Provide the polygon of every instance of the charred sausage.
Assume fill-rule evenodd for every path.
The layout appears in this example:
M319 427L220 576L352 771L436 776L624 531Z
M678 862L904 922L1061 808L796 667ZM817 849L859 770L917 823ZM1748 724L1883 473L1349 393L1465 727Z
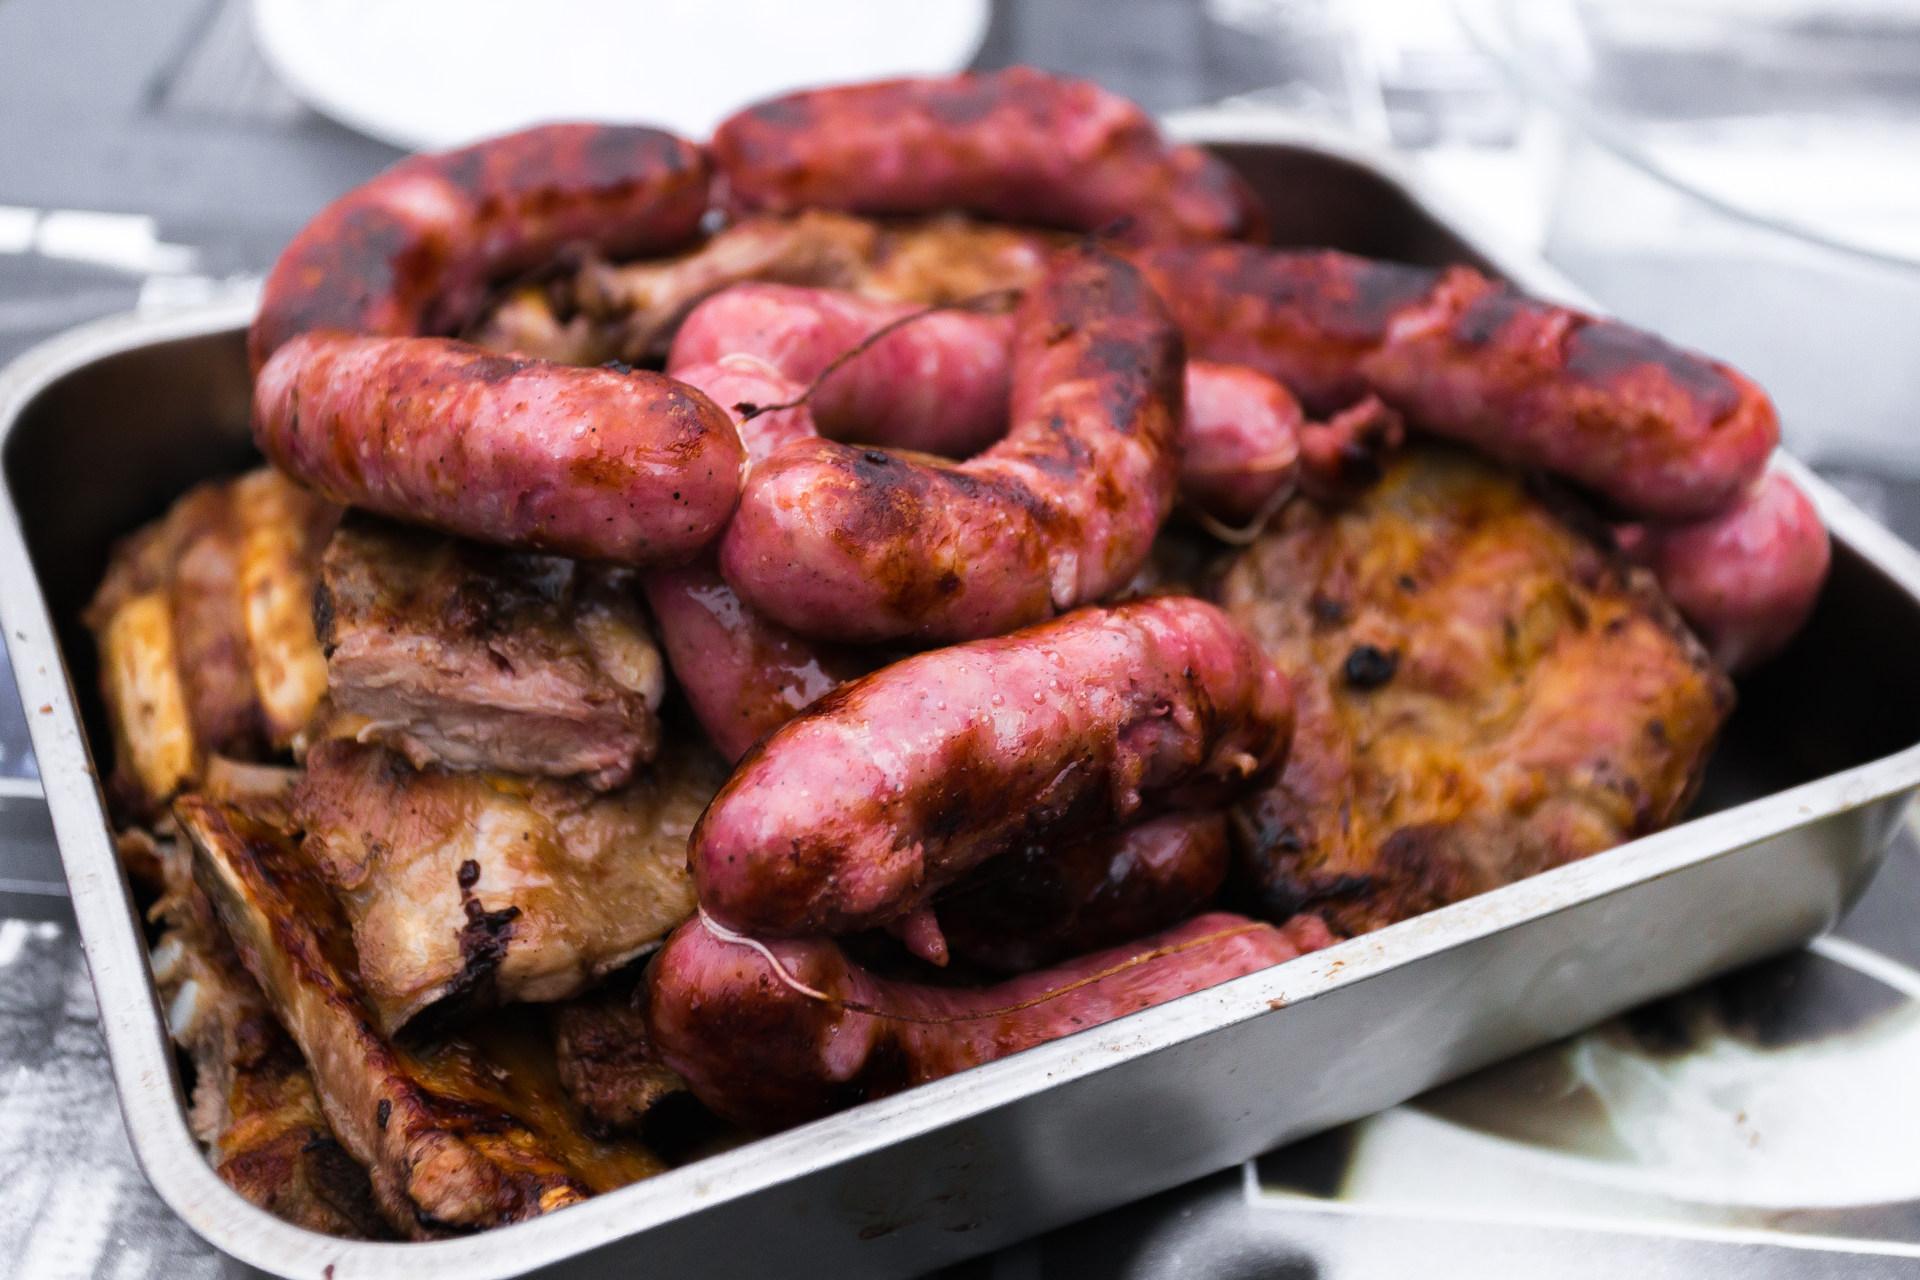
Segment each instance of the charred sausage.
M1286 383L1313 412L1331 411L1372 392L1425 430L1472 445L1509 464L1551 470L1599 493L1633 514L1669 520L1699 519L1725 511L1757 479L1778 439L1777 415L1763 392L1735 370L1628 326L1521 296L1464 267L1441 272L1322 251L1289 251L1219 244L1147 246L1133 257L1168 300L1195 356L1254 367Z
M249 356L256 373L277 348L300 333L327 329L380 337L449 334L473 318L491 286L513 273L550 263L571 245L588 245L609 256L668 251L694 238L709 201L710 166L698 146L650 128L588 124L562 124L533 128L446 153L412 156L335 201L309 222L279 257L264 286L260 310L249 332Z
M264 452L286 472L333 500L480 540L583 558L647 565L684 562L717 536L734 507L745 463L744 449L726 413L693 389L656 373L579 368L497 355L460 342L434 338L367 338L327 333L301 335L282 345L259 372L253 396L254 433Z
M909 913L976 865L1031 843L1069 840L1164 810L1221 803L1275 772L1285 757L1292 721L1291 685L1238 626L1210 604L1189 598L1165 597L1082 611L1026 631L915 655L840 688L779 729L741 764L690 837L689 858L704 909L727 925L766 934L837 933L884 924Z
M734 210L787 212L811 207L888 216L958 209L996 218L1090 232L1128 228L1144 237L1257 238L1264 230L1264 212L1248 186L1222 161L1199 148L1170 144L1140 107L1092 83L1018 66L997 72L877 82L793 93L746 109L719 125L711 147Z
M789 443L755 467L720 547L721 570L731 585L757 610L803 634L838 640L961 639L997 634L1102 597L1127 581L1145 557L1172 504L1178 475L1183 353L1161 303L1127 264L1095 247L1064 251L1015 316L1010 431L998 445L960 465L822 440Z
M1331 945L1335 939L1317 917L1300 916L1280 927L1214 912L1139 941L985 988L932 987L883 979L849 961L834 942L821 939L762 942L730 934L698 916L677 930L649 969L649 1028L662 1058L712 1111L762 1132L785 1127L1021 1051Z

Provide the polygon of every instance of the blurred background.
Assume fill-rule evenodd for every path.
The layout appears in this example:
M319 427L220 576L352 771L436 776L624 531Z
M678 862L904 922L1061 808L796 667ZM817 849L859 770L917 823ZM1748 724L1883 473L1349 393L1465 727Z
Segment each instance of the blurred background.
M738 104L802 84L1025 62L1092 77L1177 122L1188 112L1319 134L1389 156L1472 231L1550 262L1613 312L1742 366L1775 394L1792 449L1912 541L1920 529L1920 6L1909 0L1233 0L550 0L0 0L0 361L55 331L112 311L178 307L251 290L286 239L321 205L401 155L555 117L649 120L699 135ZM1219 1178L966 1268L975 1275L1483 1273L1868 1275L1920 1255L1919 929L1908 906L1920 890L1920 847L1909 830L1841 936ZM218 1264L147 1191L122 1136L12 688L0 687L0 1141L0 1268L25 1276L211 1276Z

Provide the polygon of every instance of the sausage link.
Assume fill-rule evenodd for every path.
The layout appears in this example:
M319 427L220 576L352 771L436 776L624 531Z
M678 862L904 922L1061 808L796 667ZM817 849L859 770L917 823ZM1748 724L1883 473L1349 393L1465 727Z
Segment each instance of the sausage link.
M807 404L824 435L961 458L972 456L1006 432L1010 379L1010 318L949 311L927 312L887 334L829 373L830 366L881 329L923 310L910 304L882 301L847 292L772 284L743 284L714 295L691 313L674 339L668 369L705 364L734 353L755 355L810 392Z
M714 295L692 311L674 339L668 369L677 376L737 352L764 360L797 385L781 404L811 386L807 404L824 434L836 438L965 459L1006 433L1013 336L1011 317L917 308L835 290L774 284L744 284ZM1189 360L1185 374L1186 409L1181 436L1181 498L1218 520L1238 525L1252 519L1293 487L1300 451L1301 408L1284 386L1250 368ZM831 367L884 327L914 317L829 373ZM714 392L724 406L734 402Z
M873 668L875 660L852 650L807 640L755 613L723 581L710 556L687 566L652 571L642 581L669 664L694 713L713 745L730 761L737 761L751 746L832 688ZM676 370L680 378L718 403L734 420L751 463L788 441L816 435L808 405L747 416L746 407L791 403L805 390L751 355L738 354Z
M1510 464L1554 471L1609 498L1633 514L1668 520L1700 519L1727 509L1757 479L1778 439L1778 420L1765 394L1738 372L1625 325L1518 295L1463 267L1439 272L1323 251L1279 251L1240 245L1162 245L1136 250L1134 260L1167 298L1195 356L1252 366L1286 383L1313 412L1332 411L1372 392L1425 430L1472 445Z
M721 571L742 598L770 617L804 634L839 640L960 639L997 634L1103 596L1126 582L1142 562L1172 505L1178 475L1183 351L1161 303L1127 264L1094 247L1065 250L1015 315L1010 432L978 458L958 464L819 440L789 443L755 467L721 545Z
M733 509L745 462L745 451L727 415L696 391L656 373L580 368L490 354L467 344L438 338L367 338L327 333L301 335L282 345L259 372L253 396L254 433L263 451L288 473L330 499L471 538L579 557L645 565L684 562L715 539Z
M1219 891L1228 872L1230 847L1226 816L1216 813L1170 815L1057 850L1043 845L1019 851L981 866L937 901L934 911L951 955L976 967L1004 973L1024 972L1163 929L1193 914Z
M748 108L719 125L711 147L734 210L785 212L814 208L883 215L919 214L954 208L1001 219L1094 232L1124 224L1144 237L1261 237L1265 215L1248 185L1225 163L1199 148L1170 144L1140 107L1090 82L1016 66L998 72L888 81L798 92Z
M1299 470L1304 416L1299 403L1285 385L1248 367L1189 360L1186 373L1186 411L1179 487L1183 500L1218 521L1238 525L1257 518L1293 489Z
M1087 610L1014 634L918 654L843 686L782 727L743 761L690 837L689 859L704 909L728 925L768 934L837 933L884 924L912 911L974 866L1030 843L1070 840L1166 809L1220 804L1279 768L1293 723L1291 687L1242 630L1214 606L1190 598L1164 597Z
M407 336L449 334L475 317L488 289L506 275L542 265L577 243L611 256L661 253L693 239L709 202L710 166L698 146L649 127L561 124L533 128L446 153L410 157L329 205L300 232L281 255L264 285L261 307L249 333L249 358L256 373L276 349L299 333L328 329L368 335Z
M1810 499L1784 472L1768 473L1740 503L1719 516L1687 525L1633 527L1622 531L1622 547L1651 568L1678 609L1699 632L1721 667L1736 674L1750 669L1781 652L1804 625L1818 599L1831 562L1831 538Z
M992 1061L1329 946L1336 940L1317 917L1299 916L1280 927L1214 912L1130 944L984 988L960 989L886 980L850 962L835 943L821 939L758 942L727 936L698 916L677 931L649 968L649 1029L662 1058L712 1111L754 1130L775 1130Z

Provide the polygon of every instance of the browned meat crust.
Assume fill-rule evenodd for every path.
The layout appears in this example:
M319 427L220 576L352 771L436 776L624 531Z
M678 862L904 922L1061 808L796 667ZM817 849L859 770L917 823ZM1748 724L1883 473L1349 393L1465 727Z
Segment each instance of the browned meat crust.
M624 983L568 1003L554 1010L554 1027L557 1064L562 1085L595 1123L606 1129L635 1130L656 1105L687 1090L686 1082L660 1060L647 1029L644 1005L646 986L630 988Z
M85 618L101 650L101 683L116 743L113 786L117 802L134 817L152 814L174 791L198 781L210 752L251 760L295 745L324 690L324 668L310 614L320 548L338 517L338 510L264 468L233 480L208 482L187 493L161 518L120 543Z
M619 786L658 749L657 708L664 691L664 668L643 616L631 574L556 557L502 551L357 515L343 524L325 550L317 606L332 703L365 740L383 742L414 762L554 777L581 776L597 788Z
M193 1064L194 1078L189 1120L196 1137L207 1146L216 1173L249 1201L300 1227L346 1237L389 1238L392 1233L374 1207L368 1174L347 1155L326 1123L308 1068L244 969L193 878L191 855L179 841L146 841L147 851L156 859L166 890L151 914L164 927L152 954L154 976L172 1036Z
M531 1218L660 1170L658 1160L635 1142L601 1143L584 1134L578 1113L561 1091L544 1038L500 1021L486 1031L418 1050L403 1049L378 1034L357 991L347 929L325 888L305 864L291 835L221 802L190 795L175 803L175 816L194 846L195 876L233 938L238 954L311 1067L322 1109L339 1141L370 1173L376 1203L394 1229L420 1239Z
M1314 910L1348 933L1366 931L1622 843L1676 820L1694 793L1714 739L1733 702L1732 689L1644 572L1633 570L1558 519L1515 477L1458 452L1424 448L1393 463L1381 484L1344 510L1297 502L1229 571L1223 601L1297 681L1300 719L1288 764L1279 783L1242 808L1248 869L1274 919Z
M959 215L886 222L821 210L808 210L789 216L761 215L744 218L691 251L673 258L618 264L590 260L572 276L515 291L502 300L470 334L475 342L490 349L578 364L594 364L615 358L635 363L664 358L675 329L698 302L731 285L751 281L852 290L871 297L923 304L944 304L1033 283L1040 277L1048 252L1071 239L1059 234L978 221Z
M565 998L656 942L694 910L694 894L686 868L686 841L692 825L725 776L724 765L704 747L677 748L621 790L598 794L577 783L428 768L417 771L385 749L332 739L315 745L295 798L296 820L305 833L304 852L338 895L352 929L364 993L379 1025L391 1031L440 1001L466 1005Z

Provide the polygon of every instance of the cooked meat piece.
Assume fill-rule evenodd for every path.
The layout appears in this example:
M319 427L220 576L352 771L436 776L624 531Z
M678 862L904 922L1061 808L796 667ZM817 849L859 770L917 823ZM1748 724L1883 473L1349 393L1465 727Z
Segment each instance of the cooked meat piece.
M114 787L117 799L134 817L152 814L175 791L198 780L209 752L252 760L296 745L324 689L324 666L312 624L311 601L321 547L338 517L337 510L268 468L231 480L205 483L178 500L166 515L125 540L116 550L85 618L100 647L102 688L116 743Z
M183 841L147 840L166 890L150 913L164 927L152 954L153 974L172 1037L191 1059L194 1075L189 1123L221 1178L251 1202L298 1226L340 1236L386 1238L392 1234L376 1210L367 1174L338 1144L322 1113L312 1078L299 1052L265 1004L257 985L244 969L192 875L192 858Z
M644 1004L646 987L620 983L557 1007L554 1016L555 1046L560 1079L569 1094L597 1124L606 1129L637 1129L650 1110L669 1097L687 1092L686 1082L660 1060L646 1028Z
M317 607L332 703L360 740L388 744L415 764L555 777L581 777L598 789L617 787L655 753L665 668L645 622L633 576L624 570L543 555L509 552L357 515L347 520L325 548Z
M231 488L241 530L240 584L255 687L268 739L275 746L305 747L299 736L307 729L326 688L326 667L315 632L313 609L320 553L340 519L339 509L304 490L273 469L264 468L239 479Z
M884 222L812 209L792 216L752 216L739 221L688 253L668 259L618 264L590 261L571 277L526 287L509 294L469 334L479 346L570 363L595 364L616 358L635 363L663 359L677 326L699 301L733 284L750 281L853 290L875 298L938 305L1027 284L1038 278L1048 251L1071 237L947 215L925 219Z
M1733 704L1732 688L1643 571L1631 568L1562 521L1516 477L1462 453L1426 447L1396 460L1378 486L1343 509L1296 502L1228 572L1223 600L1296 680L1299 722L1282 780L1243 809L1249 871L1273 919L1313 910L1347 933L1363 932L1617 845L1674 821L1692 798L1718 730Z
M660 940L695 908L686 863L687 834L725 776L725 766L704 747L678 747L620 791L596 793L574 783L429 768L417 771L383 748L334 739L314 746L294 805L306 852L336 892L350 921L364 992L380 1026L391 1032L439 1001L472 1004L565 998Z
M322 1110L339 1141L370 1173L376 1204L389 1223L404 1235L421 1238L464 1232L540 1215L661 1170L660 1162L635 1141L601 1142L585 1133L582 1116L559 1087L550 1044L522 1019L500 1019L483 1031L417 1049L401 1049L379 1034L354 984L349 934L325 886L311 871L290 833L217 801L189 794L175 803L175 817L194 845L196 879L211 900L241 959L305 1058L313 1074Z

